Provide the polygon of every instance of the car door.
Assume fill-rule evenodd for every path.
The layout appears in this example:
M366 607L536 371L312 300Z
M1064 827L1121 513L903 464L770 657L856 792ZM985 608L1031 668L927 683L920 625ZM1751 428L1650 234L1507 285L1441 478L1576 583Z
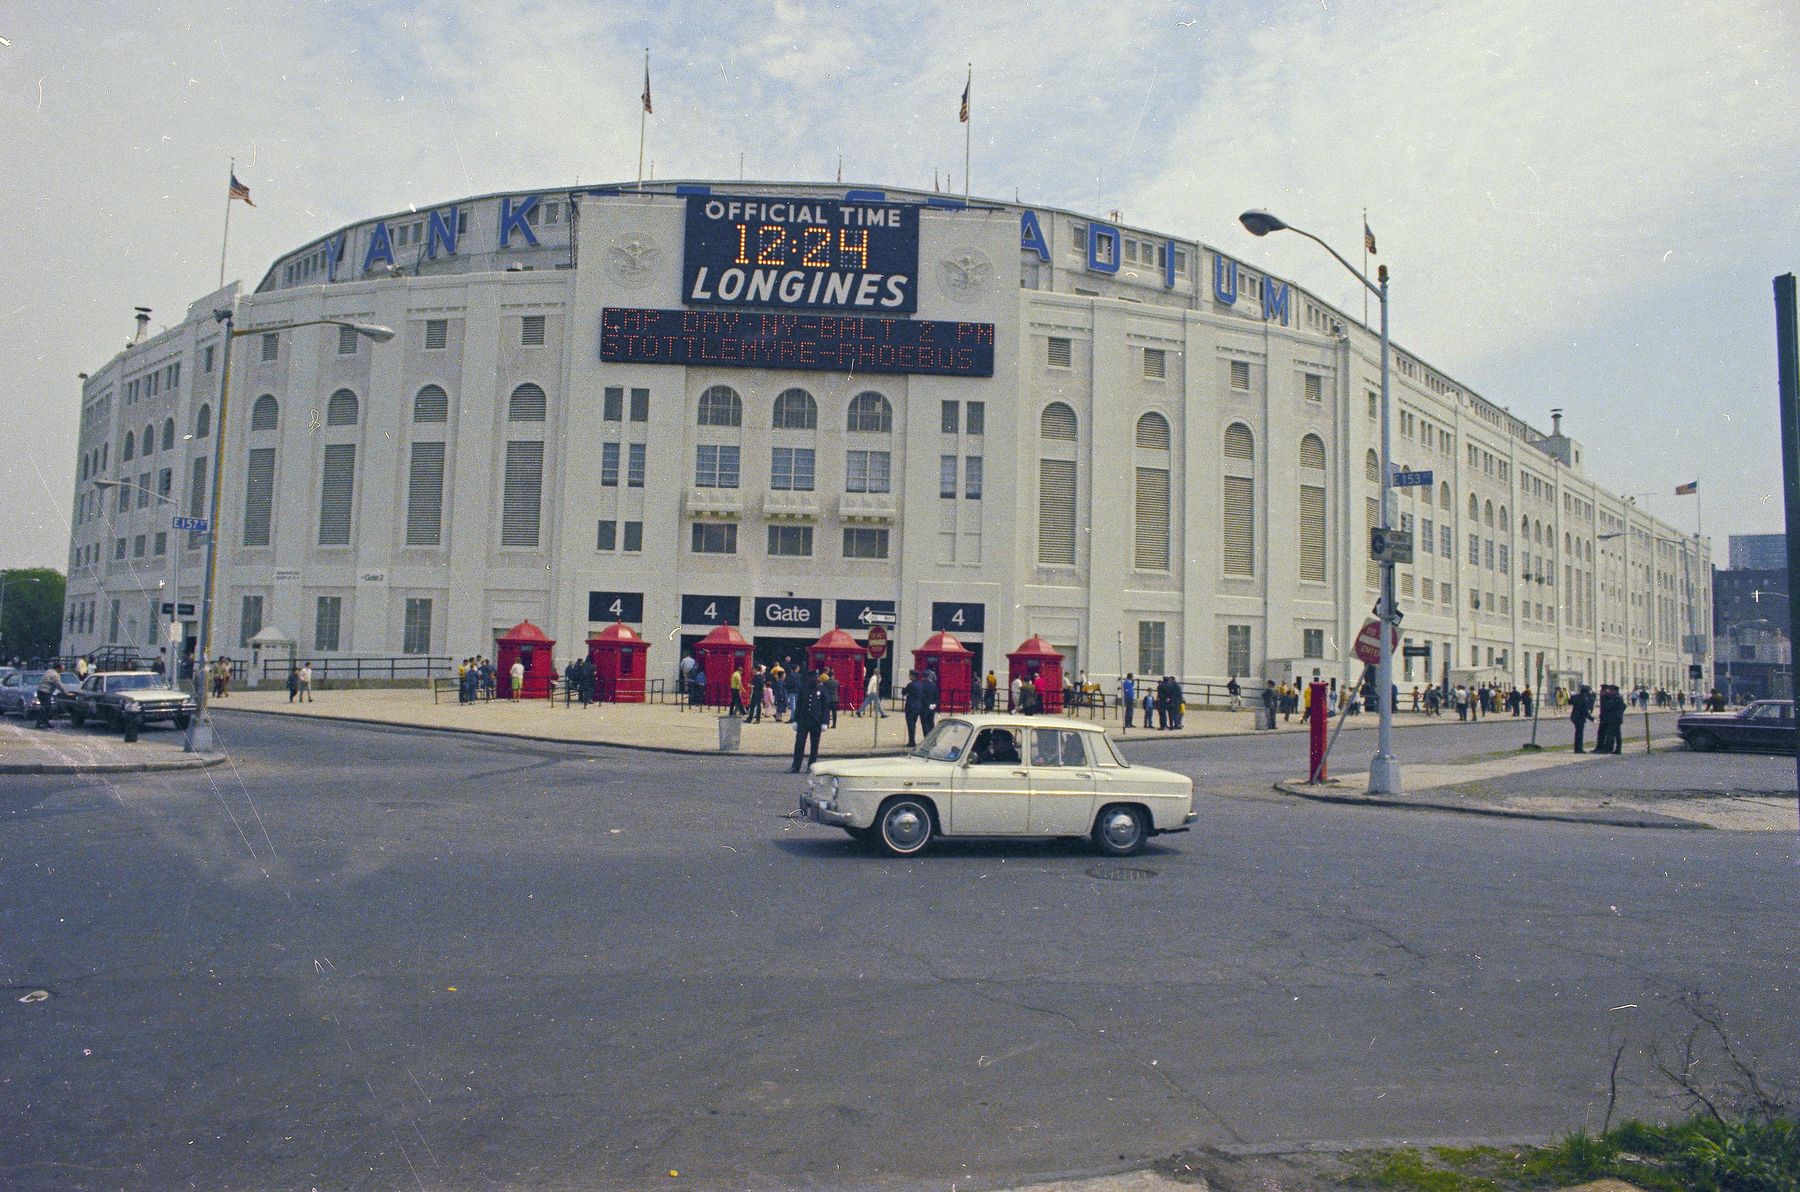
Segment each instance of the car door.
M1093 822L1095 787L1093 759L1089 757L1084 732L1050 727L1035 727L1030 730L1029 772L1031 785L1030 811L1028 829L1032 834L1055 835L1082 835L1088 832Z
M952 835L1018 835L1026 833L1030 799L1030 779L1016 748L1006 749L999 737L1010 733L1015 741L1023 730L987 727L979 731L964 764L958 771L948 828Z
M1781 705L1775 702L1764 702L1753 705L1749 710L1749 729L1742 744L1750 748L1763 751L1772 751L1782 746Z

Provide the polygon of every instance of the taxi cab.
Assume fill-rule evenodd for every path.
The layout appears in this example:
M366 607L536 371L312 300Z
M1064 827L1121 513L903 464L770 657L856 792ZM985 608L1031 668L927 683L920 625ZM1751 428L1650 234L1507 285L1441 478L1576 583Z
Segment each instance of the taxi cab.
M893 856L923 853L938 837L1087 837L1103 855L1126 856L1140 851L1151 835L1184 831L1197 818L1192 780L1174 772L1128 763L1100 725L1052 717L989 715L943 717L919 746L904 756L838 760L814 765L799 810L810 822L843 829L855 839L871 841Z

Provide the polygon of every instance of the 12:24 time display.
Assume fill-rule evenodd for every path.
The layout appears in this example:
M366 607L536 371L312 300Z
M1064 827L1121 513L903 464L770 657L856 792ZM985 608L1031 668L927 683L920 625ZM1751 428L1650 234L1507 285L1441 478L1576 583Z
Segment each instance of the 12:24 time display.
M732 263L739 266L834 268L864 270L869 268L869 230L865 228L834 228L822 225L792 226L773 223L754 225L740 222L734 225L737 251Z

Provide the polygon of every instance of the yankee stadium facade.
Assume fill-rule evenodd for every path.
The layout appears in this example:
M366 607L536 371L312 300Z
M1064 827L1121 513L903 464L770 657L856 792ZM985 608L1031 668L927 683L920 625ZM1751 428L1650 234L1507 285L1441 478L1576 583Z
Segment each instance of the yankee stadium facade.
M1201 679L1359 674L1348 646L1377 599L1367 531L1379 514L1378 335L1298 288L1204 244L1032 205L800 183L660 183L496 194L352 224L277 260L252 294L232 285L194 301L179 325L138 339L84 380L63 651L82 655L116 645L154 655L177 605L198 605L204 576L203 535L172 529L171 515L203 515L219 489L213 652L247 660L257 633L278 627L306 658L494 655L496 636L529 618L555 640L559 666L605 625L624 620L652 643L651 675L671 673L683 647L719 624L737 625L764 659L787 658L836 625L857 633L891 613L902 665L931 632L947 629L1004 675L1004 653L1037 633L1098 680L1126 671ZM1433 481L1395 490L1394 524L1416 542L1396 581L1408 657L1395 659L1396 683L1491 680L1535 686L1539 669L1569 681L1683 685L1710 620L1708 547L1595 485L1578 440L1537 430L1399 348L1393 364L1392 462ZM315 319L381 325L398 333L382 344L335 324L256 332ZM224 308L236 313L228 405L220 411Z

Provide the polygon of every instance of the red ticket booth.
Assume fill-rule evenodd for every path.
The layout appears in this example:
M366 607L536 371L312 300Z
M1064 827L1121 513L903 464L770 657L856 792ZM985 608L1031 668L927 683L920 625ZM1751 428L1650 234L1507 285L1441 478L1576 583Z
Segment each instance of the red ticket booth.
M1018 678L1030 685L1041 673L1043 677L1043 714L1061 713L1063 705L1063 657L1039 636L1033 635L1007 656L1009 662L1008 679L1009 692L1012 679Z
M620 622L588 638L588 656L595 673L595 699L602 702L641 703L645 701L645 684L648 643L630 628Z
M867 652L849 633L840 628L834 628L823 635L808 650L808 663L815 669L824 668L835 677L839 686L838 703L839 710L853 710L861 702Z
M556 673L553 652L555 641L547 637L540 628L525 619L498 638L496 648L496 691L500 698L512 698L511 683L511 667L515 661L522 662L524 669L521 698L548 698Z
M738 667L744 670L743 690L745 700L749 699L752 646L734 626L720 625L694 646L694 653L700 669L704 675L703 703L708 706L727 707L731 704L730 676Z
M973 654L964 647L956 637L948 632L938 632L913 651L915 670L935 670L939 692L938 711L946 713L967 712L972 708Z

